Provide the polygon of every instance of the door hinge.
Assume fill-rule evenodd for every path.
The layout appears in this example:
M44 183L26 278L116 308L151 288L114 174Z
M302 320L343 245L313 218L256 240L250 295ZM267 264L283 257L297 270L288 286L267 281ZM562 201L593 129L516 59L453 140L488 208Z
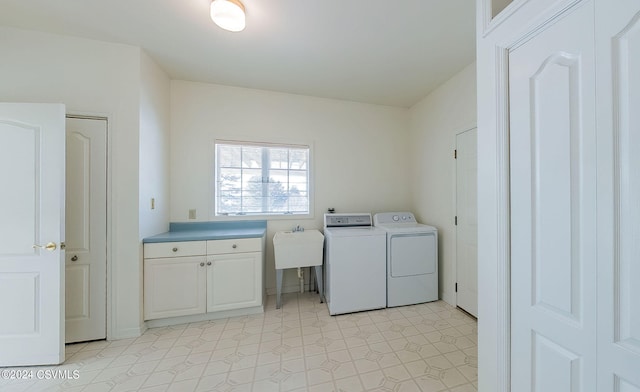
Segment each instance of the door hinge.
M458 290L458 284L456 281L455 286L455 291L457 294Z
M457 159L457 149L454 149L454 159Z
M454 219L454 225L456 225L457 227L458 221L457 216L455 216Z

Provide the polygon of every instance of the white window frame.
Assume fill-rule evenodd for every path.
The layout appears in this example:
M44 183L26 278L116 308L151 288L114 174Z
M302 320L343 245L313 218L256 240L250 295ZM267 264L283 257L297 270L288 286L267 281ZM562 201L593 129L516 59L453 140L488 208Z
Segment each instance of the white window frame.
M313 170L314 166L313 161L314 156L312 143L289 143L224 139L214 139L212 147L212 164L211 185L212 193L210 199L211 203L210 216L211 220L249 220L258 218L279 219L308 219L314 217L314 175ZM250 146L272 148L294 148L298 149L302 148L308 150L307 174L308 182L308 212L254 212L238 214L220 213L217 206L218 191L217 187L218 179L217 146L219 144Z

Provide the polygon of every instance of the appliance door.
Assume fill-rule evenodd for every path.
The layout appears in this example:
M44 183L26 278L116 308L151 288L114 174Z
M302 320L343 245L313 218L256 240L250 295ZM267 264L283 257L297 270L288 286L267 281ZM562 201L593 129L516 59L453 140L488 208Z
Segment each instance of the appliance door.
M430 233L397 234L392 234L389 243L390 273L391 277L400 277L411 276L435 273L437 266L437 246L435 233Z

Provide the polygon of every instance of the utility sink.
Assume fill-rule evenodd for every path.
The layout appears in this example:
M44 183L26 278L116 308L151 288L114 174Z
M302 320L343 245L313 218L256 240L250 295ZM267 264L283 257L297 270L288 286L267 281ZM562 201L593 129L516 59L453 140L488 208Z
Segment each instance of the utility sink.
M273 238L275 261L275 267L277 270L281 269L306 267L322 265L323 259L323 253L324 235L318 230L311 229L302 231L286 231L276 232Z

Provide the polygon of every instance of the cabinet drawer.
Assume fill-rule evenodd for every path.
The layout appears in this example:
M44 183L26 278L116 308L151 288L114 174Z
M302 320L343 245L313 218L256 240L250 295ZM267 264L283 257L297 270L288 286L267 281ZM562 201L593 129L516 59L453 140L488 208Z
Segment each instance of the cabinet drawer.
M224 254L246 252L257 252L262 251L262 242L261 238L244 238L242 239L220 240L213 240L207 241L207 254Z
M144 244L144 258L148 259L151 258L165 258L170 257L191 256L206 255L206 241L185 241L183 242L148 243Z

